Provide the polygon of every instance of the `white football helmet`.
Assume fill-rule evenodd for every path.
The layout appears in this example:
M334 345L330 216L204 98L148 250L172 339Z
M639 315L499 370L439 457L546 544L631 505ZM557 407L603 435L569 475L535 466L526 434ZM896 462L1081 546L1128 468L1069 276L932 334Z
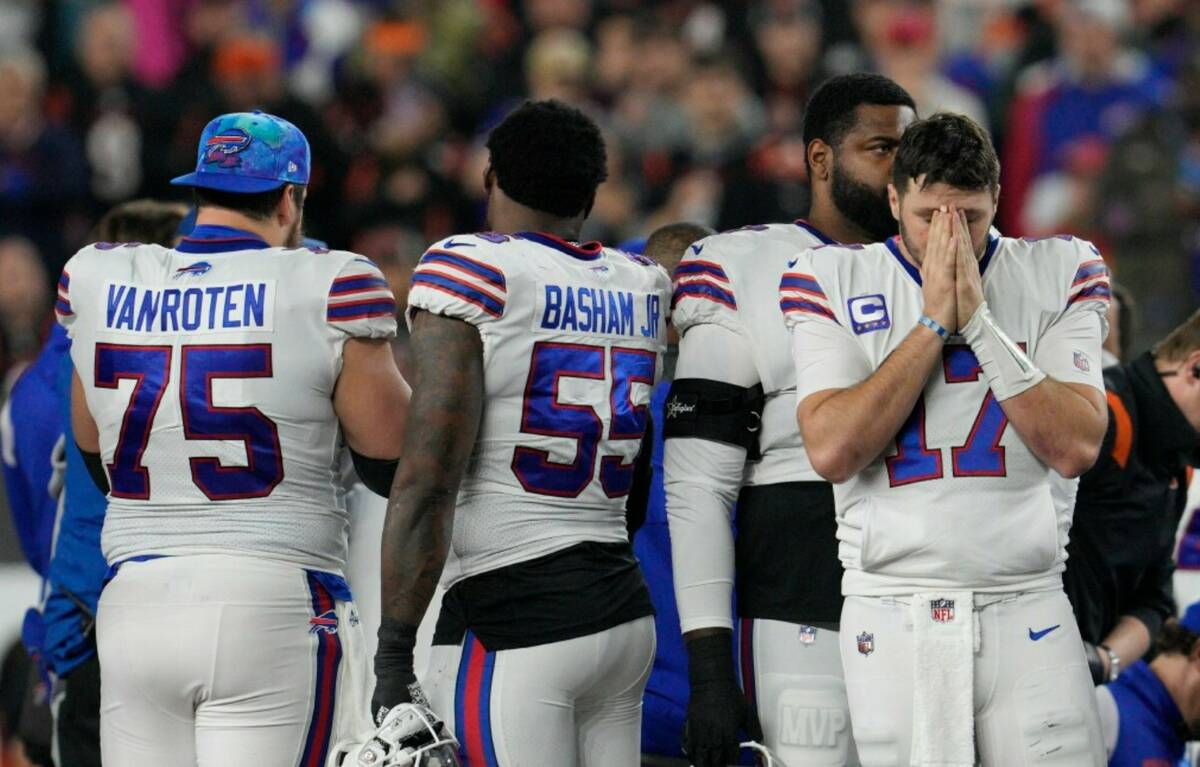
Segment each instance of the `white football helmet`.
M404 703L389 710L380 725L368 740L362 743L344 742L336 744L331 750L326 762L326 767L462 767L458 756L459 744L440 719L428 708L412 703Z

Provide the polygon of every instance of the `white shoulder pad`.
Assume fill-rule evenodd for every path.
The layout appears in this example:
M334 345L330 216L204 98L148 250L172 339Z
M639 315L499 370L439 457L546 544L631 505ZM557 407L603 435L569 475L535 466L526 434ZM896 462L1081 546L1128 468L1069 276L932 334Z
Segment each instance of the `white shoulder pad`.
M740 322L737 312L737 302L732 282L726 273L723 261L723 250L729 235L714 235L692 245L675 270L673 277L673 292L671 304L671 320L677 331L683 335L692 326L704 324L717 324L740 333Z
M83 247L67 262L58 282L55 306L55 317L71 336L77 308L71 303L72 287L76 296L88 296L90 291L101 291L103 278L122 269L113 266L123 254L128 259L136 248L141 247L139 243L114 243L100 242Z
M1097 303L1101 311L1106 311L1111 298L1111 289L1109 271L1099 250L1090 241L1072 237L1067 239L1074 247L1072 280L1067 292L1065 308L1085 303Z
M798 254L788 271L781 277L779 289L780 308L783 314L787 327L791 330L798 322L817 319L840 325L829 298L818 277L812 250L806 250Z
M396 307L394 296L379 268L369 259L352 253L335 251L332 255L345 257L346 261L331 283L328 294L326 311L327 321L331 326L352 337L373 338L393 338L397 332Z
M424 310L432 313L455 318L477 325L498 319L504 315L507 291L507 281L497 251L509 238L488 233L470 235L455 235L431 246L422 257L415 271L408 299L407 317L410 323L415 310Z

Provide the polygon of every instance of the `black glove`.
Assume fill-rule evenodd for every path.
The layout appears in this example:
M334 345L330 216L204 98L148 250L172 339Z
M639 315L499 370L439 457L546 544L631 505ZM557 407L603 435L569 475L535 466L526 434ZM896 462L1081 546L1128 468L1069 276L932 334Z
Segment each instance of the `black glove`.
M391 708L402 703L415 703L428 707L428 703L420 687L414 672L414 650L416 641L417 627L402 623L393 619L383 618L378 633L378 645L374 660L376 684L371 703L371 714L378 726Z
M725 767L738 761L739 743L744 739L739 735L744 732L750 740L762 741L762 732L757 717L738 685L734 671L731 635L726 630L688 641L690 697L683 737L684 749L694 767Z
M1084 647L1090 674L1094 685L1098 686L1107 683L1109 679L1102 659L1098 647L1090 642L1084 641Z

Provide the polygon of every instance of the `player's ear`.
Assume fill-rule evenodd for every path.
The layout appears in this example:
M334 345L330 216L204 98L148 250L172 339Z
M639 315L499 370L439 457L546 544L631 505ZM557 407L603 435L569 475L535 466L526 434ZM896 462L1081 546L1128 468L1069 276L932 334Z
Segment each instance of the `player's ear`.
M490 195L492 188L495 183L495 171L489 163L485 169L483 179L483 184L485 193Z
M1187 372L1185 374L1193 385L1200 385L1200 349L1194 349L1186 356L1184 368Z
M892 215L898 222L900 219L900 207L899 194L894 184L889 182L887 189L888 189L888 200Z
M819 180L826 181L831 177L833 157L832 148L821 139L815 139L806 146L806 154L811 172L811 181Z
M295 220L299 212L295 205L293 185L287 184L282 188L282 193L275 209L275 218L278 223L283 226L288 226Z

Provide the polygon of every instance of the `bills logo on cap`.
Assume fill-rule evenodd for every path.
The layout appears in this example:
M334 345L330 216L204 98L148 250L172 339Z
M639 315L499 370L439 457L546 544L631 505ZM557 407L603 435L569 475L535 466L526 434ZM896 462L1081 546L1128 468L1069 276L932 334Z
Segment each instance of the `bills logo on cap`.
M848 309L853 331L856 335L890 328L890 321L885 300L882 294L869 294L848 299Z
M250 145L252 138L246 131L240 128L228 128L207 139L204 159L204 163L214 163L221 167L234 167L240 164L241 160L237 155Z
M954 610L955 604L954 600L944 599L935 599L930 601L931 617L935 622L946 623L954 620Z
M1078 369L1084 372L1090 371L1090 365L1088 357L1078 350L1077 350L1073 352L1073 362L1075 366Z
M869 656L874 650L874 638L873 633L864 632L857 635L857 648L859 653L865 656Z
M815 627L808 625L799 625L799 640L802 645L811 645L815 643L817 634L817 630Z
M314 634L321 632L329 634L336 634L338 630L338 619L334 610L329 610L319 615L310 618L309 625L309 633Z

